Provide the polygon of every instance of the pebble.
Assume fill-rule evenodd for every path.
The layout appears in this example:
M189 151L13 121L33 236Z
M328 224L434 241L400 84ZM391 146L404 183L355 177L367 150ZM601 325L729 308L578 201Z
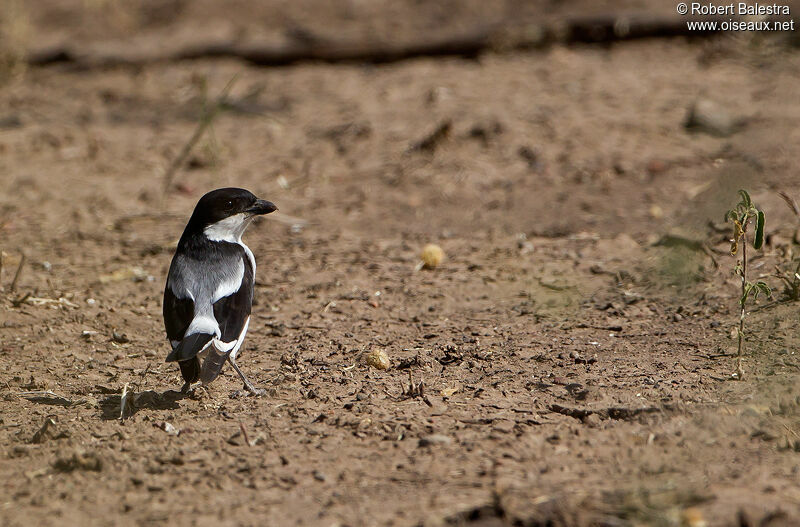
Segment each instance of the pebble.
M432 435L421 437L418 445L419 447L439 445L447 445L452 443L452 439L448 436L439 434L432 434Z
M381 370L387 370L390 366L390 360L386 352L382 350L374 350L368 354L366 361L368 365L374 368Z
M732 135L737 129L737 124L733 118L724 107L711 100L702 98L695 101L690 108L686 119L685 126L689 131L695 131L719 137L726 137Z

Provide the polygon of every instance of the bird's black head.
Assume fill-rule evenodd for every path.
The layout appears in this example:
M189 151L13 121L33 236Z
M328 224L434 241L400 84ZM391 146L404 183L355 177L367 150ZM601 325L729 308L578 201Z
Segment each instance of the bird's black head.
M184 235L202 232L219 224L217 230L230 229L234 231L241 229L238 233L239 237L253 216L274 212L278 208L272 203L258 198L249 191L239 188L222 188L206 193L198 202L184 233Z

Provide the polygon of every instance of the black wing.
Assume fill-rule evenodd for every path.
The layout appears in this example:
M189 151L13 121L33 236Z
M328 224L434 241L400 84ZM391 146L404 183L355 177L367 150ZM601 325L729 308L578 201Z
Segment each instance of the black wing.
M167 360L173 355L180 345L194 315L194 302L188 298L180 299L175 296L170 287L168 279L165 289L163 304L163 317L168 338L171 343L177 341L179 346L173 346L173 350ZM195 356L188 360L179 362L182 376L187 383L193 383L199 379L200 371L200 360Z
M251 310L254 288L254 272L248 256L242 251L242 257L244 265L244 272L240 288L234 293L217 301L213 306L214 316L220 328L222 341L228 343L238 339L245 323L250 314Z
M163 309L163 315L167 336L170 341L181 341L193 318L194 314L194 302L189 298L180 299L175 296L170 287L168 282L164 292Z

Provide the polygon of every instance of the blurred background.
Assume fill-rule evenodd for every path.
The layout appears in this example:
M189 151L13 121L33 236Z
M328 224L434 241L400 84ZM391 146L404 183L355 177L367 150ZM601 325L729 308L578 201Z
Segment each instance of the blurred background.
M675 2L648 0L344 0L339 2L262 0L1 0L0 5L0 283L0 363L5 375L1 444L11 453L2 473L9 497L0 513L8 526L60 516L79 522L125 514L131 523L209 519L234 525L271 518L279 524L392 525L540 525L751 525L798 521L797 402L793 394L796 371L799 224L800 42L797 32L689 32L685 21L714 18L677 15ZM229 400L232 376L206 401L169 399L178 374L162 363L166 348L160 317L162 287L175 243L200 195L219 186L243 186L281 209L251 228L245 238L258 260L257 307L242 365L273 392L260 402ZM753 254L753 277L769 282L776 294L756 304L748 343L749 383L730 383L739 293L724 215L742 187L768 215L766 249ZM121 391L126 384L147 395L122 427L118 422ZM435 271L415 271L424 244L439 244L446 257ZM393 367L377 373L358 358L375 347L387 350ZM43 443L30 440L52 416L66 434ZM426 404L408 391L410 370L433 397ZM751 21L793 20L800 6L789 2L789 17L743 17ZM19 395L44 392L44 404Z

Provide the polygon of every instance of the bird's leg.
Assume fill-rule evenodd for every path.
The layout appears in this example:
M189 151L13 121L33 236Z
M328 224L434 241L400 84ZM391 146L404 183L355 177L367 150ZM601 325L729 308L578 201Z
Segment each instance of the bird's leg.
M262 389L257 389L247 378L240 369L232 356L228 356L228 360L235 371L240 377L244 384L244 388L253 395L258 395L256 396L264 395L266 392Z
M181 389L181 393L195 399L202 396L203 394L207 394L207 387L202 384L203 383L197 382L193 383L185 382Z

